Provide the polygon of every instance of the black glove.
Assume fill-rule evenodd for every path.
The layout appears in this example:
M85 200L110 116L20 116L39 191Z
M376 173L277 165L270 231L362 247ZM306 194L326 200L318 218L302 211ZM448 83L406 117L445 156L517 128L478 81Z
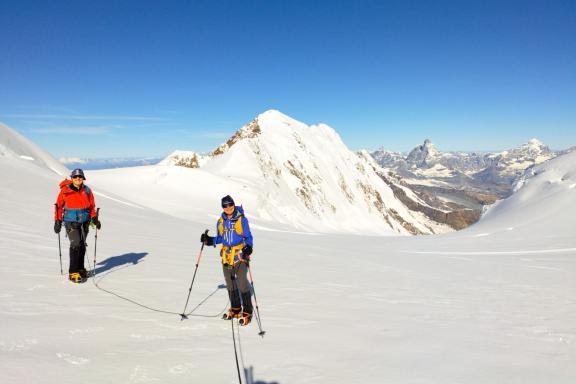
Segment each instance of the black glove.
M62 225L62 221L60 220L55 220L54 227L54 232L58 234L59 233L60 233Z
M252 246L251 246L247 244L242 248L242 253L241 258L244 260L249 261L250 259L249 255L250 256L252 254L253 250Z
M93 219L92 217L92 224L94 224L99 231L101 227L101 223L98 218L98 217L94 217Z
M214 237L209 236L207 233L202 233L200 240L200 241L206 245L211 246L214 244Z

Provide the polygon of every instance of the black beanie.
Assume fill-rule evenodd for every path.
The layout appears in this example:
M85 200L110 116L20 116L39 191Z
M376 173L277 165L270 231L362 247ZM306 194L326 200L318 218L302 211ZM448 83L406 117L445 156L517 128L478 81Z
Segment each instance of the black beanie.
M230 195L226 195L228 196L223 197L221 201L222 207L229 206L233 206L235 205L234 201Z

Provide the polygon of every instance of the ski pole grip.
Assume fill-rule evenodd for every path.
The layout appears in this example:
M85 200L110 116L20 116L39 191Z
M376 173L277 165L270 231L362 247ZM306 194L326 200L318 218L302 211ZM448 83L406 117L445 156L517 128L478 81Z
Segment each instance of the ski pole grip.
M206 244L206 241L203 241L202 243L201 252ZM204 233L204 235L208 236L208 231L210 230L206 229Z

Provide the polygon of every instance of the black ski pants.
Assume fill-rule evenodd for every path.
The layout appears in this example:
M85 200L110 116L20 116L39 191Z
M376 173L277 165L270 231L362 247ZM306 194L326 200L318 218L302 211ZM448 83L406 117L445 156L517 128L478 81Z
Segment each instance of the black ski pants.
M86 250L86 241L89 229L89 221L83 223L71 222L65 222L66 233L70 241L70 258L69 273L73 273L83 271L85 271L84 262Z
M239 262L232 266L225 264L223 266L223 272L229 294L232 311L240 311L240 307L242 307L244 312L252 313L252 309L250 285L247 276L247 264L243 262Z

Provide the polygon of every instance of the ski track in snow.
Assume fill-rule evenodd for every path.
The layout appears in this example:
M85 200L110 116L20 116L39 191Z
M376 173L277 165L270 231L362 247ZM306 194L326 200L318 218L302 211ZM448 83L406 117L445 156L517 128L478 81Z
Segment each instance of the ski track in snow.
M61 359L73 365L83 365L89 362L90 360L86 358L72 355L68 353L56 353L56 356Z
M0 341L0 350L3 352L17 352L26 351L30 349L34 346L38 344L38 339L23 339L25 340L12 342Z

